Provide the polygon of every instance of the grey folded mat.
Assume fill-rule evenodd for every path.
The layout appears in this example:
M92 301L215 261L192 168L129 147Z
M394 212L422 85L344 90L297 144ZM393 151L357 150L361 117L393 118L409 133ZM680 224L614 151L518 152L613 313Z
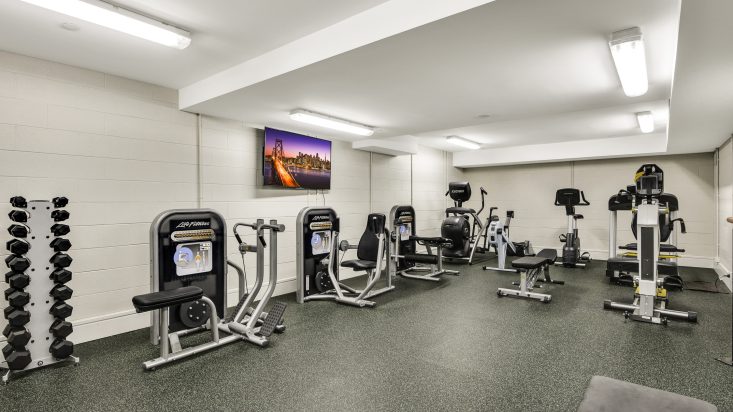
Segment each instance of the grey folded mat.
M718 412L717 407L705 401L661 390L601 376L593 376L577 412L652 412L656 411L673 412Z

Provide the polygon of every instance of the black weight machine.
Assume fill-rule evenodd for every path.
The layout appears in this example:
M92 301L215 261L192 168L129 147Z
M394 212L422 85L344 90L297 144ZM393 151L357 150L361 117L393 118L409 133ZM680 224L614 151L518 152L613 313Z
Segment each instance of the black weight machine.
M578 234L578 221L585 217L581 214L576 214L575 207L580 206L588 206L591 204L585 199L583 191L573 188L563 188L556 191L555 206L564 206L567 218L567 233L559 236L560 241L564 244L562 250L562 255L559 259L555 261L555 265L561 265L565 267L579 267L584 268L591 259L589 252L581 252L580 241Z

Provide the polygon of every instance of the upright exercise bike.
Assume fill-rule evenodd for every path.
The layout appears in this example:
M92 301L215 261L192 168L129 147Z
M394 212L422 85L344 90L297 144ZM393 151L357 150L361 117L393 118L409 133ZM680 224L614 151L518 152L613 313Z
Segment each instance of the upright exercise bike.
M557 189L555 201L555 206L564 206L567 217L567 233L559 237L561 241L564 245L562 249L562 256L554 264L566 267L579 267L584 268L591 259L589 252L581 252L580 241L578 234L578 221L584 218L582 214L576 214L575 209L576 206L588 206L591 204L585 199L583 191L573 188Z

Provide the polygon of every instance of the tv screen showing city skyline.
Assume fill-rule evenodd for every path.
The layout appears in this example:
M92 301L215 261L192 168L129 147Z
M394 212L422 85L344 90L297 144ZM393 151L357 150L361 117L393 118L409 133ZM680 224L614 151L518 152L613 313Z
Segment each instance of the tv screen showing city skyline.
M330 141L272 128L265 128L265 142L263 167L264 185L299 189L330 189L331 165L331 145Z

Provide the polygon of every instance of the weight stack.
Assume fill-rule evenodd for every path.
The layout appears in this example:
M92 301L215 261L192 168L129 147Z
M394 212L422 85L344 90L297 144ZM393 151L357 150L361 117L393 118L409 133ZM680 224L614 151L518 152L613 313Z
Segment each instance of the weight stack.
M2 350L5 361L0 364L0 369L8 370L2 377L3 383L7 383L13 373L30 370L66 361L80 362L73 354L74 344L67 339L73 330L72 324L66 319L72 315L73 308L67 302L74 293L66 283L71 280L72 275L68 268L73 261L68 252L72 243L65 237L70 231L68 224L69 212L64 209L68 203L67 197L57 197L50 201L46 200L26 201L23 197L17 196L10 199L13 209L9 214L11 225L7 228L13 238L5 245L10 254L4 261L9 270L4 276L9 288L3 293L8 304L3 313L9 324L2 330L7 340Z

